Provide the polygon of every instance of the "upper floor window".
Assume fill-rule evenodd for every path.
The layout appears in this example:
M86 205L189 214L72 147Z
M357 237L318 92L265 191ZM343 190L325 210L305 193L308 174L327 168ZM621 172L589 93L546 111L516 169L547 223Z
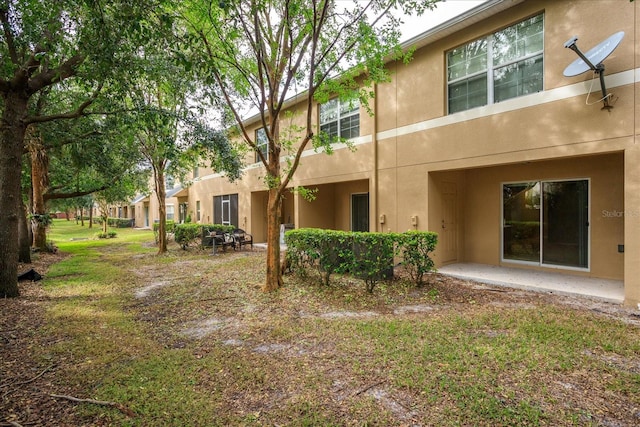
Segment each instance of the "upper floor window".
M448 110L453 113L541 91L543 86L544 20L544 15L540 14L499 31L484 38L476 40L447 52Z
M255 143L257 148L263 155L266 161L268 159L268 153L269 155L268 146L268 140L265 128L263 127L256 130L255 135ZM255 162L257 163L261 161L258 153L256 151L255 156Z
M175 180L173 176L167 174L165 177L165 188L167 189L171 189L175 188Z
M348 139L360 136L360 127L359 114L360 104L358 100L347 102L335 98L319 106L320 126L320 131L323 132L331 138L335 137Z

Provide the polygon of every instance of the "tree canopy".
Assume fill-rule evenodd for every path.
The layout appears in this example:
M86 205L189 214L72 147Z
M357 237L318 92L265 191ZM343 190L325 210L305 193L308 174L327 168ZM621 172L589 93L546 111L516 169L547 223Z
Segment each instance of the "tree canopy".
M0 143L0 205L4 208L0 219L0 296L17 296L18 219L21 215L22 206L20 182L25 136L29 127L59 120L75 119L89 113L90 109L98 98L113 106L120 101L118 86L121 75L136 67L130 67L138 58L139 48L161 34L166 8L165 0L143 0L132 2L127 0L97 1L88 2L75 0L56 2L41 0L0 0L0 58L0 104L1 112ZM37 109L38 96L55 88L56 98L60 102L45 111ZM159 31L150 31L151 26Z
M227 0L216 2L205 0L189 0L182 3L181 13L190 33L187 41L189 57L209 90L221 95L244 144L254 151L265 169L264 179L269 193L267 211L267 275L264 290L275 290L281 283L279 240L279 222L282 197L300 163L303 152L310 143L329 152L335 139L326 137L315 125L314 102L325 102L334 96L346 101L359 100L365 109L375 83L388 80L389 76L385 63L392 59L408 58L399 48L399 24L403 13L421 14L434 6L436 0L375 0L347 2L331 0ZM294 97L304 108L302 125L285 125L284 117L288 117L287 104ZM266 150L259 142L247 124L256 120L246 121L248 112L253 112L264 132ZM281 167L281 157L285 154L287 162Z

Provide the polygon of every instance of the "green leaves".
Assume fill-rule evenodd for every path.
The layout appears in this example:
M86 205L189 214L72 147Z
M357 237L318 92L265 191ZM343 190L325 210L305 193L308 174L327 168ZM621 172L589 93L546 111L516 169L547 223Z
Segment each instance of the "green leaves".
M418 286L422 285L424 275L434 269L434 262L430 256L437 243L437 234L432 232L410 231L402 233L349 232L333 230L310 229L298 229L289 231L284 235L287 246L287 256L293 271L302 272L310 268L317 268L321 275L323 284L328 286L330 276L335 273L340 274L352 274L364 281L367 291L371 293L379 281L393 277L394 260L396 256L402 255L403 259L402 263L407 266L412 278Z

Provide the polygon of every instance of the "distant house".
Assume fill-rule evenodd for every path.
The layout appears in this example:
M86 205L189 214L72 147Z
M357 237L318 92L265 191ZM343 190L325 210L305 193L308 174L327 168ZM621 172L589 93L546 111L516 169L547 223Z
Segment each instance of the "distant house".
M491 0L406 42L405 46L416 49L410 64L389 63L393 81L371 88L376 94L371 117L362 107L341 105L337 99L315 106L316 125L327 132L351 138L358 150L354 152L337 147L332 156L308 151L291 185L319 189L312 203L293 193L286 195L280 221L291 226L376 231L432 230L439 233L439 243L435 257L437 265L464 262L552 271L575 275L624 280L626 305L640 304L640 131L639 86L640 41L636 39L640 23L640 3L625 1ZM203 167L194 172L192 186L172 194L174 218L187 212L194 222L232 224L250 231L256 241L266 241L266 191L262 178L263 170L251 153L242 181L233 183ZM604 109L598 75L589 71L569 78L562 73L578 56L564 44L575 35L584 53L620 30L625 35L604 62L609 109ZM135 202L136 224L149 224L156 209L152 197ZM262 132L255 117L254 135L259 144ZM292 100L287 107L293 111L304 108Z

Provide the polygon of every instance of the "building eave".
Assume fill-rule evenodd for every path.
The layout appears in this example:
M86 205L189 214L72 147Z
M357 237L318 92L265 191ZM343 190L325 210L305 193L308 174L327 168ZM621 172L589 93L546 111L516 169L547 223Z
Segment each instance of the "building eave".
M433 43L450 35L473 25L512 7L524 2L526 0L489 0L469 10L428 30L402 43L401 48L405 51L409 49L418 49Z
M486 19L512 7L524 2L526 0L488 0L485 2L416 36L400 44L401 49L404 51L422 48L437 41ZM306 99L308 91L305 90L284 101L283 109L287 109ZM258 113L243 121L245 125L251 125L262 120L262 115ZM389 58L387 62L393 62L395 59Z

